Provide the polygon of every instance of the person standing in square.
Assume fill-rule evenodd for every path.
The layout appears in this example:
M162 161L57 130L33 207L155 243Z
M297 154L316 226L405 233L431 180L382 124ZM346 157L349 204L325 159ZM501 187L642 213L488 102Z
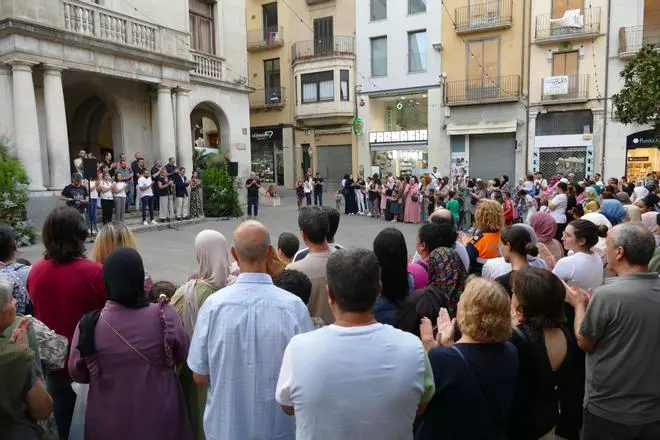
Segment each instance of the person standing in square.
M313 181L314 205L318 205L323 206L323 194L325 183L323 178L321 177L319 172L317 171L316 176Z
M256 176L257 173L251 172L249 177L246 182L245 186L247 190L247 209L248 217L252 217L252 213L254 209L254 217L258 217L259 198L259 194L260 182Z

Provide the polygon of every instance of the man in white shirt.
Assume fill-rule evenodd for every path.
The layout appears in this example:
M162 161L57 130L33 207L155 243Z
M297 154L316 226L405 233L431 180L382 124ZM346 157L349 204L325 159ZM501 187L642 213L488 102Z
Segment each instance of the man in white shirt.
M148 209L149 212L151 224L157 224L154 218L153 193L153 181L150 175L150 171L145 168L142 174L138 179L137 184L137 189L140 195L140 199L142 211L143 224L148 225L146 214Z
M377 322L374 318L372 310L381 289L379 261L372 251L359 249L337 251L329 257L327 267L327 291L335 323L309 333L295 336L285 350L275 396L285 413L296 416L296 440L347 438L352 439L412 440L414 417L424 411L435 390L432 371L421 341L413 335Z

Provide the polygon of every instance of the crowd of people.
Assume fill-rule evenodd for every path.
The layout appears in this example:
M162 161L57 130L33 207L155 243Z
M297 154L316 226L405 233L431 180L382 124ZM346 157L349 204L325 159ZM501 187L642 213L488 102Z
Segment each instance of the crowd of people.
M231 245L219 231L203 230L192 244L199 269L181 286L151 279L130 232L119 222L104 225L88 261L83 244L89 232L77 210L61 207L49 213L42 230L45 257L32 265L17 262L11 229L0 229L0 277L11 281L0 281L0 334L0 437L4 439L69 438L81 422L85 439L341 439L654 440L660 438L660 297L657 180L632 185L620 181L587 185L597 194L571 204L565 199L587 190L567 177L538 182L541 194L521 189L539 209L530 216L516 216L508 223L506 190L500 199L476 180L474 220L466 231L458 230L455 209L435 206L417 232L414 256L401 230L389 226L378 233L371 249L348 249L335 242L341 213L328 206L303 206L298 213L298 233L284 232L273 247L268 229L256 220L243 221L234 231ZM57 358L47 341L65 337L69 347ZM356 192L341 194L351 205ZM86 397L73 390L85 385ZM344 190L353 186L349 175Z
M103 226L112 221L124 222L125 215L132 207L141 212L144 225L157 224L154 212L158 211L159 221L168 222L203 216L201 192L201 180L196 170L188 179L185 167L177 166L173 157L169 158L168 162L164 167L161 160L156 160L150 169L140 152L135 153L135 160L129 164L126 154L120 154L119 161L113 162L112 153L105 153L103 160L96 163L96 172L94 176L85 176L84 159L95 159L85 150L80 150L78 156L74 161L75 171L72 176L72 183L64 188L58 197L85 216L90 235L99 232L97 217L99 207L102 213L101 217Z

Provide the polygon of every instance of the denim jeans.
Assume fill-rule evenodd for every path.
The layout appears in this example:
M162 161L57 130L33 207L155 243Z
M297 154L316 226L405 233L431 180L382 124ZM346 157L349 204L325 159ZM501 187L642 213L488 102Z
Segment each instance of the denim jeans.
M305 193L306 200L306 204L307 206L311 206L312 204L312 196L311 192L307 192L309 193Z
M98 199L90 199L86 212L87 212L87 221L90 228L97 228L97 207Z
M247 212L248 216L252 217L253 208L254 210L254 217L258 217L259 198L257 197L248 197L247 202Z
M134 189L132 184L128 183L126 186L127 190L126 191L127 194L125 206L125 211L128 211L128 207L135 204L134 199Z
M323 204L323 192L314 192L314 205L317 205L322 206Z
M146 221L146 216L147 210L149 211L150 219L152 222L154 219L154 212L153 201L154 197L152 196L143 196L141 200L142 208L142 215L143 221Z
M68 439L70 427L76 399L76 395L71 386L72 381L69 377L54 375L47 375L45 376L47 390L53 399L53 411L57 425L60 439Z

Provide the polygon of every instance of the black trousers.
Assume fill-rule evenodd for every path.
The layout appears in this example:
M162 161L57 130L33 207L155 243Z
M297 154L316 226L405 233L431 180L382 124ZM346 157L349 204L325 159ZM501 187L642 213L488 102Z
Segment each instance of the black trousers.
M114 206L114 200L108 200L102 199L101 201L102 215L102 224L106 224L112 221L113 210Z
M248 197L247 200L247 215L251 217L254 210L254 217L257 217L258 215L259 200L258 196L256 197Z
M584 412L582 430L582 440L655 440L660 439L660 421L652 423L640 425L626 425L617 423L612 421L592 414L586 408Z

